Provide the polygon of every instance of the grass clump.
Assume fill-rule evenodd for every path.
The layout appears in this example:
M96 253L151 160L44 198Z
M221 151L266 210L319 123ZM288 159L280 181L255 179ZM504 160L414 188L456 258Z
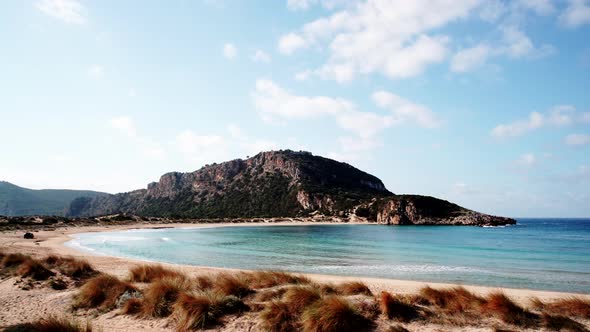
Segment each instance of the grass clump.
M121 309L121 313L123 314L130 315L137 315L141 313L142 309L143 302L141 299L137 298L131 298L124 302L124 303Z
M540 300L536 298L531 301L533 306L533 308L553 314L568 316L578 317L583 318L590 319L590 300L579 297L571 297L552 301L554 302L545 303Z
M172 312L172 306L182 292L187 292L193 289L191 281L183 277L175 277L173 278L165 278L156 280L153 282L145 289L144 294L141 314L145 317L168 317Z
M339 331L341 332L366 330L371 326L371 322L363 316L344 298L337 296L328 296L317 301L305 310L302 315L303 331L310 332L324 332Z
M92 332L92 326L88 321L84 324L67 317L61 317L51 316L49 317L40 319L34 322L15 325L7 327L4 331L11 332Z
M19 276L24 277L29 277L35 280L46 280L50 277L55 275L55 273L46 268L43 264L31 258L27 257L18 267L16 272Z
M253 292L248 283L247 279L240 275L235 276L228 273L219 273L213 282L213 290L225 296L232 295L239 297L243 297Z
M245 278L248 282L252 288L256 289L273 287L275 286L289 284L307 284L311 281L306 277L292 274L280 271L256 271L246 274Z
M4 268L14 268L24 262L28 259L31 259L27 256L19 253L10 253L12 254L7 254L3 256L1 262L1 266Z
M400 299L394 296L387 292L382 292L380 296L379 306L381 311L387 318L392 319L398 320L404 322L408 322L415 319L419 317L419 313L415 307L411 304L407 303Z
M480 308L482 314L496 316L506 323L523 327L529 327L537 325L537 316L521 307L515 303L502 292L495 292L488 295L484 304Z
M43 260L45 264L52 268L56 268L58 270L63 274L75 279L87 279L97 275L99 273L85 260L77 259L73 257L65 257L53 255L50 255Z
M287 332L296 331L296 322L288 305L280 300L274 300L267 303L264 309L260 314L261 325L265 331L276 332Z
M127 292L137 292L137 289L132 285L126 282L121 281L116 277L106 274L101 274L88 280L80 289L78 293L74 296L73 303L73 309L84 308L98 308L102 310L109 310L115 307L120 296Z
M292 313L296 314L300 314L306 308L321 298L321 294L318 289L312 287L306 286L294 286L287 289L285 293L282 297L283 302L284 302Z
M178 297L173 307L174 317L177 322L177 330L182 331L187 331L196 329L200 329L211 326L216 325L220 317L242 311L248 309L241 300L234 296L223 296L209 292L205 293L189 294L183 292Z
M129 280L133 282L142 282L146 283L154 281L159 279L168 278L181 277L182 275L180 272L166 268L160 265L138 265L129 270Z
M368 286L364 283L359 281L353 281L340 284L335 287L337 293L344 295L352 295L361 294L371 296L372 293Z
M427 286L420 290L420 295L428 304L436 306L442 309L447 313L452 314L457 314L464 313L467 311L476 311L485 301L485 299L470 292L463 287L455 287L447 289L435 289Z
M589 331L581 324L567 317L559 315L551 315L544 312L541 317L542 322L544 327L550 330L557 331L583 332Z

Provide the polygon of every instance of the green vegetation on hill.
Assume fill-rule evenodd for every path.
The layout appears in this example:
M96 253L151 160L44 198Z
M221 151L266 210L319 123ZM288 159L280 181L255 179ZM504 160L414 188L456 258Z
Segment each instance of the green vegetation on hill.
M24 188L15 185L4 181L0 181L0 215L13 216L36 215L64 215L65 210L75 198L82 197L94 197L105 194L101 192L77 190L56 190L52 189L36 190Z

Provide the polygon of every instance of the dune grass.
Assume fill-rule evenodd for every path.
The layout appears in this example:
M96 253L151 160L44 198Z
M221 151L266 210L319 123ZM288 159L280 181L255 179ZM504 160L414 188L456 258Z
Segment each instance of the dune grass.
M9 332L92 332L92 326L89 321L81 323L71 318L64 316L59 317L55 316L51 316L49 317L40 319L34 322L15 325L7 327L4 331Z
M418 318L419 317L419 313L414 305L407 303L401 299L387 292L382 292L380 295L380 300L379 302L381 311L387 318L397 320L403 322L408 322Z
M30 258L26 258L18 267L16 272L18 276L25 277L29 277L35 280L46 280L50 277L55 275L55 273L47 268L42 264L36 260Z
M344 297L333 296L327 296L315 302L304 311L302 315L303 331L310 332L333 332L362 331L371 327L372 322L360 314L357 309L350 304Z
M148 283L159 279L168 278L181 277L183 273L170 269L166 268L161 265L155 264L149 265L145 264L143 265L139 265L134 267L129 270L129 275L128 280L132 282L137 282Z
M352 282L347 282L339 284L335 286L336 293L343 295L354 295L361 294L366 295L371 297L372 293L368 286L364 283L359 281L350 281Z
M280 285L291 284L306 284L310 283L309 278L285 272L279 271L256 271L254 272L246 273L244 278L249 284L251 288L256 289L267 288L276 286Z
M531 299L532 306L534 309L556 315L560 315L590 319L590 300L579 297L570 297L566 298L557 300L550 302L543 302L537 298Z
M287 304L279 300L271 300L265 305L264 310L260 313L259 317L262 326L265 331L274 332L285 332L296 331L296 321Z
M92 266L92 265L85 260L79 259L73 257L67 256L63 256L51 255L46 257L43 261L48 267L57 269L63 274L72 278L80 280L90 278L97 275L98 273Z
M177 331L188 331L196 329L201 329L218 324L219 318L225 315L247 310L247 308L243 302L233 295L227 296L223 296L219 294L211 292L203 292L192 294L182 292L178 297L173 306L174 319L177 323Z
M537 315L525 309L518 305L502 292L493 292L486 297L485 302L480 307L480 312L484 315L495 316L497 317L506 323L523 327L535 327L538 323L538 319Z
M1 264L2 268L15 268L19 265L26 261L27 259L31 259L27 256L19 253L9 253L11 254L6 254L2 257Z
M212 288L214 291L226 296L231 295L241 298L250 294L254 291L252 289L249 285L247 278L241 274L235 275L228 273L220 273L214 278Z
M319 290L315 288L307 286L294 286L288 288L282 297L282 300L293 314L299 314L303 312L303 310L321 298L321 294Z
M194 286L190 279L176 276L178 277L167 277L153 281L143 292L143 299L141 309L141 315L145 317L168 317L172 312L172 306L176 301L182 292L189 292L193 290Z
M462 287L456 287L445 289L435 289L427 286L420 290L419 295L429 304L437 307L449 314L457 314L464 313L467 311L472 310L476 311L486 301L483 297L476 295ZM417 302L421 302L419 298Z
M109 310L116 307L117 301L125 292L137 292L138 290L132 285L126 282L121 281L117 277L106 274L101 274L90 279L82 286L74 297L72 305L74 309L85 308L98 308L102 310Z

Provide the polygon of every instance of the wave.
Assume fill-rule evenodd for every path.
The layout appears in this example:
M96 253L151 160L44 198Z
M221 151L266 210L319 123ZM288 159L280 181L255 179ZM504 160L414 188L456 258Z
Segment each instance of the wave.
M320 271L357 271L361 272L366 271L393 273L486 273L490 271L473 267L459 266L433 265L427 264L412 264L410 265L357 265L343 266L327 265L308 267L308 269ZM298 269L294 265L292 269Z

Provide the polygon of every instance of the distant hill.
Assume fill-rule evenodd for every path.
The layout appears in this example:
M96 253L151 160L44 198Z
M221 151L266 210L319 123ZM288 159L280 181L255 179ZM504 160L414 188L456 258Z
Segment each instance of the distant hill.
M11 216L42 215L50 215L63 216L66 210L74 199L81 197L86 197L93 198L102 195L106 195L106 193L92 191L76 190L61 190L51 189L35 190L21 187L5 181L0 181L0 215Z
M489 225L515 223L513 219L485 215L433 197L412 195L396 195L387 190L381 180L348 164L301 151L282 150L262 152L246 160L238 159L206 166L196 171L188 173L175 172L164 174L159 181L149 184L147 188L129 192L92 198L78 198L73 201L66 215L72 217L86 217L122 213L155 217L190 218L233 218L309 216L319 214L336 216L353 220L357 218L387 224L452 224Z

